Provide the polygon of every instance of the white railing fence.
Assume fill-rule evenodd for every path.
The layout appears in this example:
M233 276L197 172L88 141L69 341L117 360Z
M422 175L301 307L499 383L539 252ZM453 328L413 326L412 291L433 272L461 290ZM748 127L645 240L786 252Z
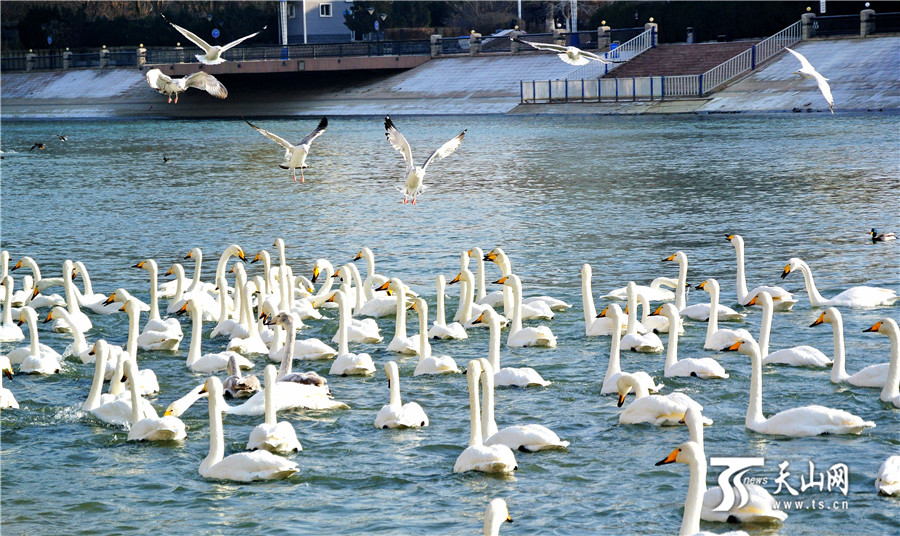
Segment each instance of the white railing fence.
M655 47L657 38L655 28L651 28L613 49L601 55L603 58L622 63L603 63L593 61L570 73L567 78L572 80L593 78L603 76L634 57L651 48Z

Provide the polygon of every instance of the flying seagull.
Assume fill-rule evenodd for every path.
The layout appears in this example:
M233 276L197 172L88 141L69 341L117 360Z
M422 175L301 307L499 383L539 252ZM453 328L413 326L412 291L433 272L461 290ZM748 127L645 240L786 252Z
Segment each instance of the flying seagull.
M205 54L201 55L196 55L196 57L201 63L209 65L215 65L227 61L220 56L224 52L236 46L242 42L255 36L265 30L268 26L264 26L262 30L256 32L231 42L223 46L210 45L198 36L190 31L171 22L163 15L162 16L167 22L185 37L204 50Z
M568 64L579 66L585 65L592 61L596 61L607 64L614 63L622 63L623 61L610 60L589 52L584 51L574 46L565 46L553 44L531 42L516 38L510 38L517 42L529 45L538 50L548 50L557 53L558 57Z
M826 78L819 73L803 55L787 47L784 48L795 56L801 63L802 68L793 73L806 78L816 80L819 89L822 93L827 103L832 114L834 113L834 102L830 87Z
M215 97L222 99L226 98L228 95L227 89L213 76L203 71L199 71L182 78L171 78L158 69L152 69L147 72L146 77L147 81L151 88L155 89L160 93L166 94L169 98L168 102L172 103L174 98L174 103L178 103L178 94L185 91L191 87L203 90Z
M413 160L411 147L405 138L396 128L388 115L384 122L386 138L395 149L401 152L406 163L406 176L405 183L398 188L404 195L403 204L407 203L409 198L412 197L412 204L416 204L416 196L424 190L423 181L428 165L438 157L442 159L456 151L460 146L467 129L463 130L460 134L445 143L432 154L421 167L415 165Z
M324 132L328 124L327 117L323 117L314 131L302 139L299 143L295 145L285 139L265 130L260 128L246 120L247 124L266 137L274 141L285 149L285 161L278 166L284 169L291 169L293 181L296 181L296 168L301 169L301 182L306 182L303 173L303 169L308 167L305 163L312 142Z

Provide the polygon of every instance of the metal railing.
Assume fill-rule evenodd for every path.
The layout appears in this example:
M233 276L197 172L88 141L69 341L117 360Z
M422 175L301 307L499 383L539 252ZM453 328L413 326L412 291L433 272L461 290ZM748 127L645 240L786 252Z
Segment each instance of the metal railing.
M701 97L750 70L800 40L801 25L799 21L755 45L749 49L700 75L656 76L605 79L597 77L577 79L572 76L564 80L536 80L519 82L521 103L582 102L597 102L646 99L652 100L679 97Z
M621 64L633 58L647 50L656 46L656 33L654 28L650 28L626 42L603 54L602 57L622 63L610 63L592 62L576 70L568 75L568 79L583 79L602 76L617 68Z
M877 13L873 14L874 26L872 33L893 33L900 32L900 13Z
M817 16L813 21L811 36L815 37L819 37L835 35L858 35L860 32L860 15L838 15L836 16Z

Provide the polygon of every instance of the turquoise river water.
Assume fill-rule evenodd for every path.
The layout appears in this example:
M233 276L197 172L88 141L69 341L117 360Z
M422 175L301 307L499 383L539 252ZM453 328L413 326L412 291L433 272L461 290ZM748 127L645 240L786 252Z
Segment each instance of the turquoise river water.
M857 284L900 289L900 244L871 244L868 230L900 231L898 144L900 117L869 114L639 117L394 117L419 159L464 128L469 128L459 152L430 166L418 206L399 204L402 158L385 141L381 118L335 118L313 146L304 184L277 167L284 151L240 121L5 122L2 134L2 245L14 263L25 254L35 258L46 276L59 276L64 259L83 260L99 293L122 288L149 300L148 272L130 267L143 259L154 258L163 273L182 259L195 246L204 250L203 281L212 282L216 258L232 242L251 257L281 236L294 273L309 276L318 257L341 266L366 245L375 252L378 273L400 278L427 299L434 319L435 275L456 276L464 249L504 247L528 295L550 294L574 305L546 323L560 340L556 349L502 348L503 365L533 367L552 383L548 388L497 389L497 424L543 423L572 444L567 450L516 454L520 469L511 477L453 473L454 462L469 440L469 412L465 376L412 377L416 359L387 352L394 318L378 319L386 343L350 347L373 355L378 371L372 377L329 377L332 392L351 410L279 414L294 425L304 450L292 456L301 472L286 481L245 484L207 481L196 470L209 449L207 403L202 400L184 414L188 440L167 444L130 444L125 430L106 425L81 411L94 367L68 360L61 374L3 379L22 409L2 412L2 531L4 535L73 534L477 534L489 500L505 497L514 523L503 526L502 534L676 534L689 482L686 465L653 466L687 438L686 428L619 424L615 397L599 395L609 355L609 337L584 337L580 268L590 262L596 298L633 280L643 285L659 275L677 276L677 265L659 261L681 249L690 258L689 284L714 276L721 284L723 304L735 307L735 251L725 236L740 233L746 242L748 284L784 285L799 301L792 312L775 314L771 349L808 343L833 356L831 326L808 327L821 311L811 307L800 273L778 278L790 257L807 260L825 297ZM702 404L714 424L705 430L707 457L764 457L765 464L748 472L774 494L780 463L788 461L791 487L839 462L850 467L849 493L807 488L783 525L743 527L752 534L896 534L900 523L900 501L875 494L874 477L883 459L900 452L900 411L878 400L879 390L829 383L828 370L769 366L764 369L764 413L813 404L845 409L878 424L859 436L773 437L745 429L750 367L747 355L702 350L706 323L688 322L680 343L680 357L716 356L731 375L728 380L666 379L664 392L683 391ZM900 306L843 310L848 371L889 360L889 339L862 331L885 316L900 320ZM185 339L177 352L139 352L139 363L156 371L162 391L150 399L159 412L205 378L185 367L191 324L182 317ZM389 396L382 365L392 359L399 361L403 399L422 404L432 425L417 430L377 430L373 418ZM470 329L468 341L433 341L435 353L452 355L460 366L487 354L488 330ZM90 315L95 326L86 337L125 344L127 317ZM260 417L225 417L226 454L241 450ZM624 370L644 370L662 381L664 354L621 353ZM257 120L259 126L297 140L313 129L318 120ZM298 334L329 340L337 327L335 309ZM40 323L39 340L61 352L71 340ZM745 321L728 325L758 332L761 311L750 308ZM327 374L330 362L298 362L294 368ZM225 340L204 338L203 351L224 350ZM448 287L448 314L455 310L458 287ZM687 303L709 301L707 292L692 290ZM702 528L720 533L733 527L703 522ZM707 484L714 485L722 468L710 467ZM488 281L500 278L498 266L488 263ZM257 355L255 372L261 376L267 358ZM3 353L29 342L0 344ZM261 273L259 264L246 265L250 275ZM36 140L48 149L27 151ZM413 315L408 331L419 330Z

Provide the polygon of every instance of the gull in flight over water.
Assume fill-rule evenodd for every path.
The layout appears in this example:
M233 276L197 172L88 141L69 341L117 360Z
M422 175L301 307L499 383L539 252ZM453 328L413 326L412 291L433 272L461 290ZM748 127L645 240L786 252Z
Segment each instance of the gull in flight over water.
M203 90L215 97L222 99L226 98L228 95L227 89L213 76L203 71L199 71L182 78L173 78L163 73L158 69L152 69L147 72L146 77L147 81L151 88L155 89L160 93L168 95L168 102L173 103L174 96L174 103L178 103L178 94L185 91L191 87Z
M802 68L793 73L806 78L816 80L819 89L822 93L827 103L832 114L834 113L834 102L830 87L828 83L828 79L820 74L803 55L785 46L786 50L795 56L801 63Z
M314 131L305 137L296 145L270 132L260 128L246 120L247 124L266 137L274 141L285 149L285 162L279 165L282 169L290 169L292 173L293 181L296 181L296 168L301 169L301 182L306 182L303 173L303 169L308 167L305 163L312 142L326 130L328 123L327 117L323 117Z
M558 57L568 64L579 66L585 65L592 61L596 61L607 64L616 63L623 63L620 61L610 60L589 52L584 51L574 46L566 46L544 43L539 43L527 41L517 38L510 38L517 42L529 45L538 50L548 50L557 53Z
M209 65L215 65L227 61L220 56L224 52L236 46L242 42L253 37L266 30L267 26L264 26L262 30L256 32L231 42L223 46L214 45L210 45L198 36L190 31L171 22L163 15L164 20L185 37L204 50L205 54L195 56L201 63Z
M405 138L396 128L389 116L386 115L384 124L386 130L385 135L393 148L401 152L406 163L406 176L405 183L397 188L405 195L402 203L406 204L412 197L412 204L416 204L416 196L424 190L423 181L427 167L438 157L442 159L447 157L458 149L467 130L466 128L458 135L445 143L428 158L423 166L415 166L410 145Z

